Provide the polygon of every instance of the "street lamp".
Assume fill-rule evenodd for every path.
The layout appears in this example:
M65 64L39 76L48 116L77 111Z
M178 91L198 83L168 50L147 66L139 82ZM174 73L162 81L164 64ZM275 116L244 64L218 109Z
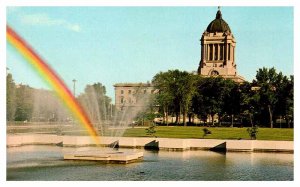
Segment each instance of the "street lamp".
M75 85L77 80L75 79L71 80L73 81L73 93L74 97L76 97L75 92Z
M71 80L73 81L73 94L75 99L76 99L75 90L75 85L77 80L75 79ZM75 127L75 121L73 117L73 124Z

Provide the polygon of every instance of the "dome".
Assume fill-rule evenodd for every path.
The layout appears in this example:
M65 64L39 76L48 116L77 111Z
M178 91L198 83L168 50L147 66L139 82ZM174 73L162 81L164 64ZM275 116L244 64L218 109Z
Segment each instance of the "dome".
M209 24L206 30L206 31L210 33L221 32L225 32L227 31L231 33L230 27L229 26L222 18L222 14L220 10L219 9L216 15L216 18Z

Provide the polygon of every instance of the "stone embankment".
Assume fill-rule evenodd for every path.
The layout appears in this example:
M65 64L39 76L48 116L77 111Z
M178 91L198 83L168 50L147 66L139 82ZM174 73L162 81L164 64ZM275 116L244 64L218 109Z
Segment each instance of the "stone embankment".
M186 150L209 150L232 151L252 151L256 152L260 151L265 152L287 152L294 153L294 141L280 141L258 140L232 140L210 139L185 139L163 138L139 137L100 137L100 141L102 146L113 147L136 148L154 149L163 150L185 151ZM7 135L7 147L27 145L59 145L68 147L96 146L92 138L88 136L63 136L53 135L33 134L28 135Z

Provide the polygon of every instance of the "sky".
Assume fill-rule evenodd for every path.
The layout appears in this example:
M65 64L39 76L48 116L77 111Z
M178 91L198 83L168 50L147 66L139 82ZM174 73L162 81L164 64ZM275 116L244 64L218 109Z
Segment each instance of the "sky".
M177 69L190 72L197 71L201 53L200 39L208 24L215 18L218 8L210 6L184 7L73 7L66 6L62 7L6 7L6 22L34 48L59 75L72 90L73 84L72 80L76 78L76 95L82 93L86 85L99 82L106 86L108 96L114 100L114 84L119 83L144 82L150 81L157 72ZM228 23L236 40L236 61L238 74L251 81L255 78L256 72L259 68L265 67L269 68L274 67L285 75L293 75L294 53L294 7L244 7L222 6L221 10L223 19ZM47 88L47 86L34 70L30 67L14 48L7 43L6 64L16 83L27 84L35 88Z

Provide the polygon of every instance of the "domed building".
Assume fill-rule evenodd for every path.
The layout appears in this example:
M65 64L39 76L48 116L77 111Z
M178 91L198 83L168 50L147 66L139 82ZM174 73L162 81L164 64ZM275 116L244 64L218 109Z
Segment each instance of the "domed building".
M229 26L226 22L222 17L222 14L219 7L219 9L216 14L216 18L208 25L201 38L201 58L198 70L198 74L204 76L221 76L227 79L232 79L233 81L242 83L246 80L243 77L238 75L237 72L235 60L235 50L236 42L232 32Z

